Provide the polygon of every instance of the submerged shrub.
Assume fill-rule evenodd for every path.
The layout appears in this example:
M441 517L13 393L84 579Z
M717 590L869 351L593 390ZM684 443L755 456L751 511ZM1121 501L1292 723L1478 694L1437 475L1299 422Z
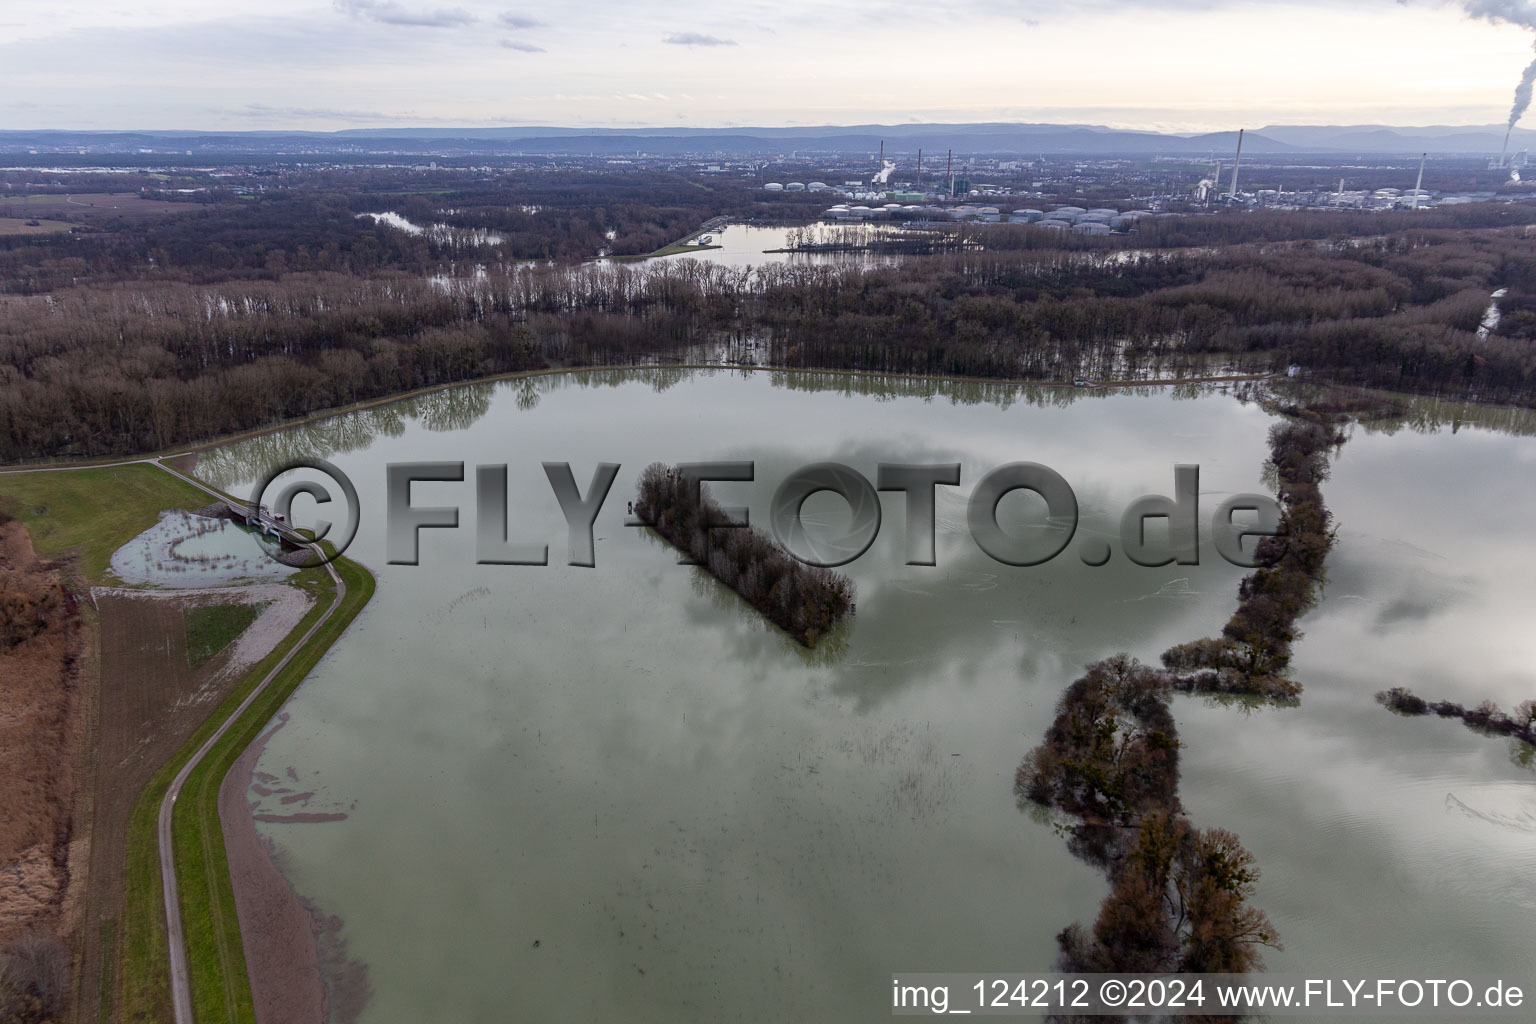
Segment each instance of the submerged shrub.
M678 468L655 462L641 474L635 506L636 516L807 648L813 648L853 607L854 588L851 579L830 569L806 565L783 551L768 535L753 527L728 527L729 518L702 485L685 477Z

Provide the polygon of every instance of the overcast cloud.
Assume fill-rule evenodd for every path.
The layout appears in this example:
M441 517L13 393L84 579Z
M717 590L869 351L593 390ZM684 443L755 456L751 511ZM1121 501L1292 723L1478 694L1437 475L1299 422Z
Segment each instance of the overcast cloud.
M462 7L433 9L431 10L407 8L393 2L377 2L373 0L335 0L335 5L338 10L385 24L403 26L449 28L472 24L478 19Z
M901 0L643 3L583 0L537 8L499 0L152 0L131 7L118 0L55 0L48 4L8 3L0 33L0 128L339 128L385 124L566 124L580 126L709 126L942 121L1061 121L1166 130L1200 131L1277 123L1502 124L1536 38L1536 4L1529 0L1399 3L1394 0L1078 0L1074 3Z
M667 44L689 46L733 46L737 45L734 40L726 39L694 32L668 34L662 41Z

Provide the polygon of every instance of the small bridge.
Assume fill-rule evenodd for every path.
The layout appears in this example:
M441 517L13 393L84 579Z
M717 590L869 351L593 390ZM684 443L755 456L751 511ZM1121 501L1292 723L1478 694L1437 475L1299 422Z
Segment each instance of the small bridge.
M294 529L285 522L275 516L264 506L256 506L236 501L226 501L225 504L229 511L230 517L258 530L264 535L269 535L277 538L281 544L294 548L306 548L312 543L310 539Z

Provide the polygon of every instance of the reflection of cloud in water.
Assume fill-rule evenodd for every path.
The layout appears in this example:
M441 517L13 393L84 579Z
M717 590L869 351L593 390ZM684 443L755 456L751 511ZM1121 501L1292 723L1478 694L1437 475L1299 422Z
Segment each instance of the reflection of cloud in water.
M1328 565L1328 580L1320 601L1338 609L1344 602L1375 611L1366 628L1379 635L1419 626L1466 604L1482 584L1474 577L1440 571L1450 565L1448 557L1402 539L1385 539L1352 533L1344 535Z
M739 670L767 674L763 661L783 658L792 651L809 666L829 670L828 694L853 701L861 713L911 688L928 688L1003 672L1027 685L1042 679L1053 697L1082 664L1115 649L1128 649L1149 661L1164 647L1146 643L1167 624L1187 617L1193 599L1213 600L1184 578L1163 584L1157 593L1126 601L1117 596L1145 582L1148 570L1122 560L1102 568L1089 568L1064 555L1041 567L1003 567L967 543L955 551L940 551L940 566L920 571L901 565L890 566L891 577L872 577L867 570L858 577L857 611L839 629L841 644L834 651L825 640L811 653L767 625L758 612L708 575L697 569L687 618L700 629L720 632L722 610L745 627L731 630L727 639L730 663ZM1202 629L1214 632L1229 612L1226 602ZM1105 615L1111 605L1137 610ZM871 565L886 556L871 552ZM1171 600L1145 601L1159 595Z
M1397 598L1386 605L1377 615L1374 628L1378 632L1387 632L1399 627L1417 625L1440 613L1451 602L1450 595L1442 594L1432 598L1427 598L1417 595L1409 595Z

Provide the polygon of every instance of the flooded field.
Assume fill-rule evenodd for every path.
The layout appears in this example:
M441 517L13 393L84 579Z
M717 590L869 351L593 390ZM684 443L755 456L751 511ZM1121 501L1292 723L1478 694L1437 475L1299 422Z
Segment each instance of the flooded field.
M813 225L808 228L776 226L757 226L735 223L711 232L711 244L719 247L661 257L668 260L695 259L736 267L756 267L779 263L813 263L854 261L887 260L892 257L859 252L795 252L783 251L806 241L825 241L857 234L865 239L889 232L894 228L884 225L861 225L851 228L838 228L826 225Z
M262 771L295 779L346 820L264 825L298 891L341 919L350 951L370 966L369 1024L446 1020L885 1020L891 971L1049 971L1062 927L1092 918L1106 889L1100 872L1074 859L1050 824L1015 807L1012 772L1049 723L1059 694L1086 663L1123 650L1150 661L1171 644L1216 633L1232 611L1242 571L1215 556L1207 531L1210 512L1230 493L1272 489L1263 469L1270 416L1226 393L1193 387L1094 392L778 373L656 371L573 375L463 387L243 442L201 456L198 475L241 494L269 463L300 453L328 458L353 478L364 508L353 555L379 574L378 595L285 709L292 715L261 756ZM1196 825L1234 830L1262 869L1255 902L1272 916L1286 947L1266 956L1272 970L1444 977L1447 972L1529 974L1536 905L1536 772L1520 750L1451 722L1393 717L1371 698L1391 684L1468 703L1536 697L1527 625L1536 614L1536 554L1524 536L1536 489L1530 416L1416 404L1404 423L1353 431L1323 488L1340 524L1325 593L1295 649L1302 704L1287 709L1178 697L1185 803ZM877 463L962 463L961 486L938 489L936 566L906 566L903 497L883 494L883 524L871 550L844 568L858 585L856 614L814 651L805 651L648 533L624 526L625 506L648 462L754 460L755 481L717 485L715 495L766 525L774 488L801 465L836 460L874 479ZM994 563L971 540L965 499L985 472L1012 461L1041 462L1067 478L1080 506L1078 538L1117 537L1121 510L1143 493L1172 494L1174 463L1200 465L1201 565L1143 568L1118 553L1098 569L1068 551L1030 569ZM415 484L413 505L459 507L460 528L421 530L419 565L387 564L383 497L386 463L464 461L466 481ZM474 466L507 463L509 539L549 547L549 566L476 565ZM567 529L540 462L568 462L583 494L599 461L621 466L595 526L595 567L567 566ZM822 493L806 503L807 520L831 530L848 521L843 503ZM998 507L1005 528L1039 526L1038 509L1016 493Z
M109 565L112 571L124 584L197 589L234 583L282 580L297 571L267 557L252 531L229 520L201 517L182 511L163 512L159 522L115 552Z

